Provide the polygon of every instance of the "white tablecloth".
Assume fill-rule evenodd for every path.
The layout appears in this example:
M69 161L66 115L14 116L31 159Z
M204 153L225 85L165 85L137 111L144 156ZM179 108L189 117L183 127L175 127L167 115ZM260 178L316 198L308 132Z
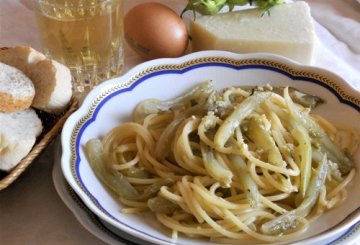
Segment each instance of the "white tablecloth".
M53 155L55 150L54 145L50 145L36 161L16 182L6 189L0 192L0 244L102 244L102 242L82 227L58 196L54 188L52 180ZM318 40L314 65L329 69L341 76L357 89L360 90L360 3L355 0L308 0L312 10L312 14L316 22L316 29ZM0 0L0 46L28 45L41 50L40 42L34 14L32 1L26 0ZM126 70L143 61L140 57L127 48L126 53ZM180 13L186 2L185 0L173 0L171 1L161 1ZM126 11L140 1L125 0Z

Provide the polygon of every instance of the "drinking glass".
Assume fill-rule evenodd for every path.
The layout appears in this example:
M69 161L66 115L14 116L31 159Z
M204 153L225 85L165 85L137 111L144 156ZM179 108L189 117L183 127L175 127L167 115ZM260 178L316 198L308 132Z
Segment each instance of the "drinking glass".
M122 73L124 65L123 21L123 0L35 0L36 12L40 31L42 38L44 51L47 56L64 64L70 68L73 78L73 84L74 92L88 92L100 82L116 76Z

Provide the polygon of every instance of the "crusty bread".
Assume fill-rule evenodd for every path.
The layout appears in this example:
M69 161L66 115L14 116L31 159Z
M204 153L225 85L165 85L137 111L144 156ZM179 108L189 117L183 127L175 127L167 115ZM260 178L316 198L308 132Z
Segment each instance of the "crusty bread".
M24 46L15 46L17 47L13 47L5 49L0 50L0 62L13 66L22 71L26 74L28 73L29 69L32 69L30 65L35 64L40 61L46 59L46 56L43 54L30 47Z
M35 143L37 137L41 133L42 129L42 123L33 109L28 109L19 111L7 113L0 112L0 169L5 171L9 171L21 161L30 151Z
M72 92L71 75L70 70L65 66L53 60L46 59L38 62L34 65L34 69L30 70L29 76L33 82L35 87L36 95L33 101L32 106L38 109L46 111L50 113L57 114L63 111L70 100L72 96Z
M48 59L41 53L31 48L19 46L0 51L0 62L2 62L15 67L24 72L33 82L35 89L35 96L32 105L35 108L54 114L58 114L65 109L72 97L72 87L70 70L65 66L53 60Z
M0 112L10 112L29 108L32 103L35 94L35 90L32 82L24 73L17 69L13 67L0 62Z

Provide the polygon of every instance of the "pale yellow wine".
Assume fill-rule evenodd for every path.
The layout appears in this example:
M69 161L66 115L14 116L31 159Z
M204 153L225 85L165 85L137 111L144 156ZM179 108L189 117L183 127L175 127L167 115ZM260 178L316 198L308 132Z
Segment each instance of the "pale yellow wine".
M38 21L42 37L44 50L50 57L66 65L71 69L75 82L76 90L84 90L87 86L91 88L99 82L118 75L122 72L124 63L123 42L122 38L123 32L123 0L40 0L37 1Z

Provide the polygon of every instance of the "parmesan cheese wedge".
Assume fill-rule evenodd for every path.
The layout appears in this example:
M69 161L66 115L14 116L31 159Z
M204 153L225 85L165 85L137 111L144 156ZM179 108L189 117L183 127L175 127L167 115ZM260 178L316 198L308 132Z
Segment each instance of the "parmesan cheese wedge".
M190 32L192 40L192 51L209 50L222 50L240 53L251 53L255 52L272 53L284 56L304 64L311 64L313 54L315 37L314 26L309 7L307 3L302 1L298 1L293 3L282 4L271 8L269 13L263 11L256 8L230 12L211 16L198 16L195 21L190 21Z

